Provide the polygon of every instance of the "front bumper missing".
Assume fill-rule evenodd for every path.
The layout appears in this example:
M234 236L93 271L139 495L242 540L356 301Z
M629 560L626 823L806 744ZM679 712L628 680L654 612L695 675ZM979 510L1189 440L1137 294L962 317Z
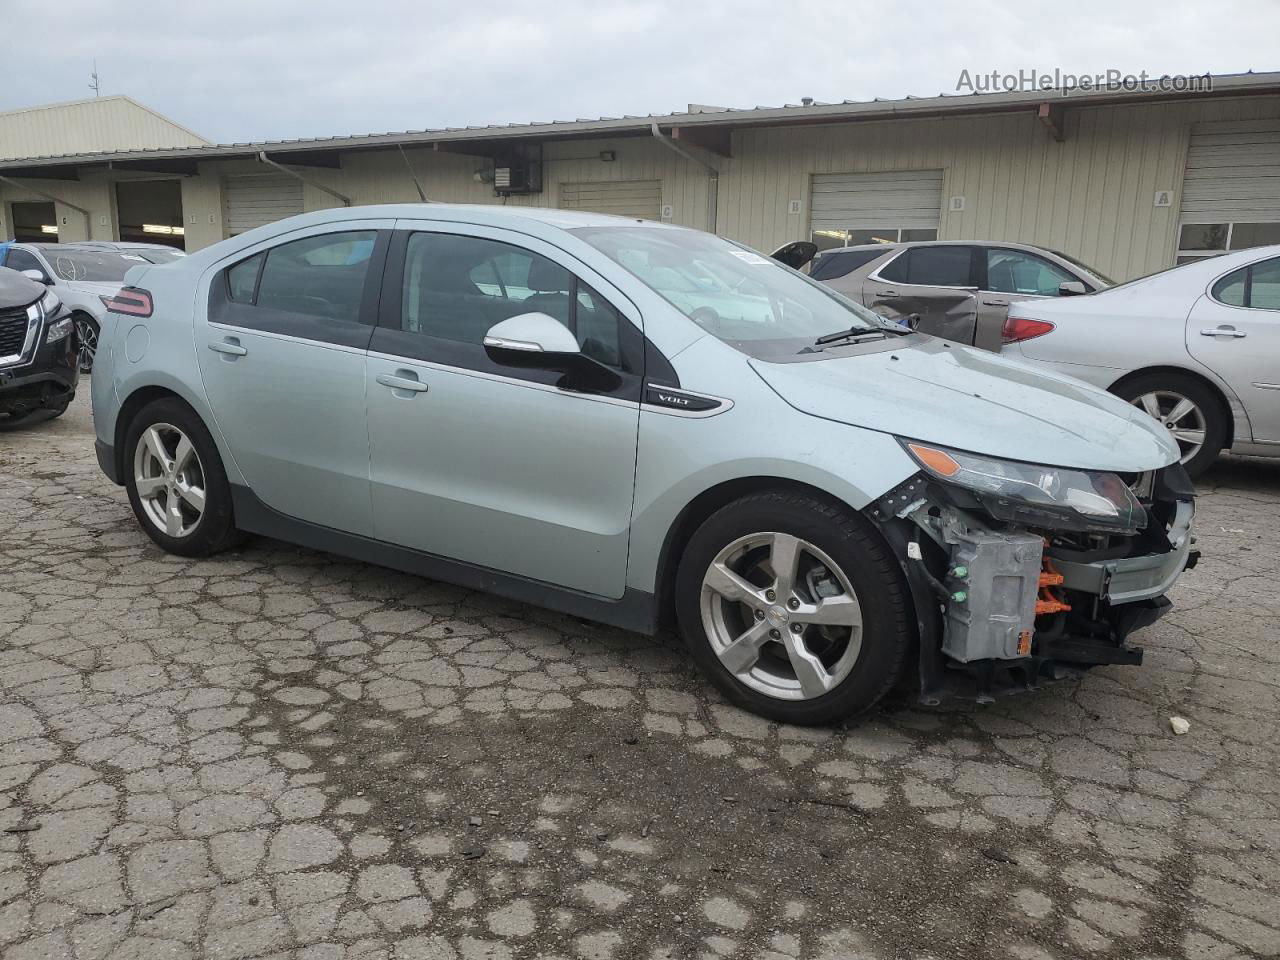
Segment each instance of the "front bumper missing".
M1042 613L1043 579L1026 571L1027 533L996 524L976 510L956 507L938 487L919 475L875 503L868 511L893 545L912 588L920 639L919 663L920 701L932 705L953 697L989 701L997 695L1034 689L1043 681L1069 678L1094 665L1141 665L1143 650L1127 643L1129 635L1161 618L1172 606L1164 595L1182 572L1198 561L1193 535L1194 505L1189 485L1160 504L1159 536L1134 537L1127 548L1141 555L1090 559L1088 555L1048 546L1044 549L1045 567L1063 578L1053 595L1068 602L1060 612ZM969 571L959 560L973 562L974 532L984 547L993 547L993 562ZM1010 644L1010 623L1021 621L1017 645ZM1037 558L1029 568L1038 575L1041 563ZM1150 504L1150 522L1156 523L1155 504ZM1001 538L1009 541L1008 554L1002 554Z

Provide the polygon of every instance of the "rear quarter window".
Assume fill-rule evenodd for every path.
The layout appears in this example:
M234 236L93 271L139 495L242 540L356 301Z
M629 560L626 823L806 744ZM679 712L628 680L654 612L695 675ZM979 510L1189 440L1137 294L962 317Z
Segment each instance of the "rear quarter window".
M886 255L884 250L868 250L862 251L852 250L850 251L838 251L821 255L816 261L810 273L812 279L822 281L842 277L876 259Z

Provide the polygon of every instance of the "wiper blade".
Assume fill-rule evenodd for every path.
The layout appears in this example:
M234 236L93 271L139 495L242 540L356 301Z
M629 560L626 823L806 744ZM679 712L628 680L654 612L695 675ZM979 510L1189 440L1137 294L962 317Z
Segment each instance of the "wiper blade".
M871 339L885 339L889 333L894 332L888 329L872 329L856 327L818 337L814 342L815 347L847 340L854 341L866 338Z

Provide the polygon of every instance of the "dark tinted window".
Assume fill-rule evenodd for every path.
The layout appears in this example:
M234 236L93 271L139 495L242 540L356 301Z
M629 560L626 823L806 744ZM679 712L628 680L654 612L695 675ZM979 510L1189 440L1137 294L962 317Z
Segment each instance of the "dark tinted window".
M258 284L255 302L258 307L333 320L358 322L366 274L375 239L375 231L352 231L311 237L276 246L268 251Z
M855 250L851 251L840 251L823 255L816 260L810 274L811 278L817 280L827 280L841 277L877 258L885 255L885 250L868 250L862 251Z
M1244 267L1232 272L1217 281L1212 290L1212 296L1216 299L1225 304L1242 307L1246 305L1246 295L1248 276L1248 268Z
M896 257L887 264L882 266L876 271L883 280L899 283L907 282L908 266L910 255L910 249Z
M231 267L227 272L228 297L233 300L241 303L252 304L257 288L257 283L262 263L265 258L265 253L260 253Z
M402 294L401 329L479 347L489 329L500 321L523 313L540 312L551 316L573 331L584 353L604 364L619 365L618 313L599 296L566 269L532 251L496 241L447 234L417 233L408 240Z
M971 286L971 254L969 246L939 246L934 247L916 247L909 250L906 282L911 284L937 286Z

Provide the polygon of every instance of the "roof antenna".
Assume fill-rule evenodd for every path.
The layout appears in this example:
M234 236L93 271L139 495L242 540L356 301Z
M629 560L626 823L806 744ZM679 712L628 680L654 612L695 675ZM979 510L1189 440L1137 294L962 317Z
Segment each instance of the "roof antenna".
M413 170L402 144L398 146L410 176L418 193L421 202L427 203L430 202L427 196Z
M96 65L96 57L93 62L93 69L92 69L90 82L88 86L94 93L95 98L100 96L100 90L99 77Z

